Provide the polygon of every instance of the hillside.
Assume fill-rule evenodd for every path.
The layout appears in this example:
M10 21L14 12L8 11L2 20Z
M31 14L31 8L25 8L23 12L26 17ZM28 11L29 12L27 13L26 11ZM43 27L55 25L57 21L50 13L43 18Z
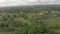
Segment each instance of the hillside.
M15 7L3 7L3 8L0 8L0 34L60 34L60 8L58 8L58 6L60 7L59 5L57 6L57 7L55 5L47 5L45 6L45 5L35 5L35 6L22 6L22 7L21 6L15 6ZM48 7L47 6L48 6ZM53 6L54 6L54 7Z

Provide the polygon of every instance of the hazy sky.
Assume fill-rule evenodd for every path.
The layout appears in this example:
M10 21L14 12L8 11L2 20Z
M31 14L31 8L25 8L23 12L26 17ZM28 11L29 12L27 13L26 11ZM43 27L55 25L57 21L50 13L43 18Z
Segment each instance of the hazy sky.
M60 4L60 0L0 0L0 6L11 6L22 5L30 5L41 4Z

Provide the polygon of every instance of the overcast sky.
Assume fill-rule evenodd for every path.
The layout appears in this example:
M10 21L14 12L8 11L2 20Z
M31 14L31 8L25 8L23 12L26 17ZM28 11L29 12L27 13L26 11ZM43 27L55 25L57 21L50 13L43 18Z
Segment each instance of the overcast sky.
M0 0L0 6L11 6L22 5L30 5L41 4L60 4L60 0Z

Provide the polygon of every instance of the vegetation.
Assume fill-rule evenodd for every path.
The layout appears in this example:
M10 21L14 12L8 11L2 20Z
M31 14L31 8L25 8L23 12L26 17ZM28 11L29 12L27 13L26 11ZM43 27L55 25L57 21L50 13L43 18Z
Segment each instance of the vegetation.
M16 9L12 9L1 11L0 12L0 34L60 34L60 10L59 10L55 8L56 9L52 8L43 8L45 9L41 8L20 8Z

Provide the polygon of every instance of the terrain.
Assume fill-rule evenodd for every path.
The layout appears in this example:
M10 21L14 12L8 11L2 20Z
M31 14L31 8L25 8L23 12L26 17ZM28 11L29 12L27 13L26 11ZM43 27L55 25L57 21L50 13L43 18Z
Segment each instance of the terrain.
M8 7L0 8L0 34L60 34L60 7L59 9L60 6L59 5L56 7L57 6L53 7L49 5L48 6L50 7L45 6L45 8L43 4L42 8L39 4L38 6L26 6L22 7L24 6L20 7L19 6L15 7ZM53 4L53 6L54 6L54 5ZM59 6L59 7L58 8L58 6Z

